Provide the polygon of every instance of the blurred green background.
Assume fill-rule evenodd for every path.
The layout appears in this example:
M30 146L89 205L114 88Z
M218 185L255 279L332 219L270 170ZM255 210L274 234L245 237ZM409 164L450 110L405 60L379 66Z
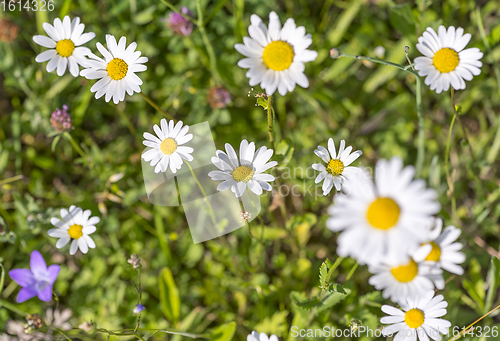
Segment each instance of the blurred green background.
M334 46L346 53L365 55L407 65L404 49L408 45L410 58L417 58L416 40L427 27L460 26L473 35L468 47L477 47L484 52L482 73L456 94L456 104L461 106L475 162L457 123L451 134L449 166L451 176L447 179L444 167L446 142L453 114L449 92L438 94L423 86L426 152L422 177L438 192L445 224L455 224L463 230L461 238L467 258L464 276L444 275L449 281L442 293L450 305L446 318L461 329L500 303L498 263L490 260L499 255L500 217L500 117L499 113L500 1L438 1L334 0L318 1L296 0L271 1L253 0L200 1L206 34L215 54L216 69L212 67L199 26L189 37L176 36L163 20L172 11L161 0L56 1L54 12L4 11L0 8L0 140L0 259L6 270L28 266L31 250L38 249L49 262L63 266L54 288L59 296L59 309L70 308L74 314L69 321L74 328L85 321L93 321L99 329L118 330L134 328L138 317L131 312L138 301L136 272L126 260L134 252L142 258L142 299L146 309L141 318L141 329L172 328L222 340L244 340L251 330L277 334L281 340L291 340L290 328L350 327L352 318L373 329L380 327L381 304L389 303L368 282L369 272L346 258L333 273L331 281L343 285L348 295L340 293L326 305L305 309L298 303L320 294L319 267L327 259L336 262L336 236L324 227L332 197L312 196L309 190L322 192L306 168L319 160L313 152L317 145L326 146L327 138L342 139L364 153L355 164L372 168L378 159L400 155L407 165L415 164L418 129L415 100L415 76L391 67L345 58L331 60L329 50ZM288 167L275 171L281 185L295 188L295 196L262 195L262 221L251 222L255 234L265 231L263 240L249 238L246 228L201 244L194 245L181 207L156 207L147 202L141 169L142 135L163 117L137 94L116 105L95 99L89 89L95 81L46 73L46 63L35 63L35 56L45 49L33 43L32 35L43 34L41 23L66 15L77 16L97 37L86 45L96 52L95 42L105 42L105 35L125 36L149 59L147 71L138 74L144 82L141 90L159 104L162 109L188 125L209 121L218 149L227 142L236 147L243 138L269 147L266 111L257 106L244 71L235 64L243 57L233 48L247 33L251 13L259 14L266 24L270 10L276 11L283 23L290 16L314 37L311 48L320 54L316 60L305 65L311 87L275 97L277 152L291 156ZM47 236L50 218L74 203L102 218L93 237L98 247L85 255L69 256L68 247L56 250L56 239ZM11 318L25 323L23 315L1 306L3 302L44 318L47 307L56 307L56 302L44 303L35 298L18 305L14 302L19 287L6 276L0 303L0 332ZM52 112L66 103L76 128L69 133L92 160L85 163L66 138L55 139L49 119ZM206 97L210 88L219 85L227 88L233 100L224 108L212 109ZM106 339L106 333L91 334L76 330L68 333L84 339ZM175 7L187 6L198 20L196 0L172 2ZM500 326L498 311L481 321L481 326ZM160 334L155 339L181 340L185 338ZM140 331L140 336L149 337L153 331ZM277 207L281 201L286 208L286 215Z

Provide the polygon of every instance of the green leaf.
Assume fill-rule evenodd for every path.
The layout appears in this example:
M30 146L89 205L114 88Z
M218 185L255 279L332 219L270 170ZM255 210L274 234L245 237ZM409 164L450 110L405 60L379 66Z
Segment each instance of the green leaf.
M292 140L288 138L280 141L276 148L276 160L277 160L279 164L278 168L285 167L286 167L291 160L294 152L294 145Z
M53 139L51 147L51 151L54 152L58 142L59 142L59 141L61 137L61 135L58 135Z
M483 314L485 314L491 310L496 292L500 284L500 261L497 257L492 257L490 266L487 277L488 291L485 303L485 306L483 310Z
M320 267L319 272L320 287L324 289L327 285L329 281L330 277L328 274L328 267L327 263L328 259L324 261Z
M171 272L169 268L163 268L160 272L159 277L159 281L160 297L161 307L162 311L167 319L174 325L179 321L180 309L180 299L178 290L176 286Z
M156 10L156 6L152 5L139 13L132 17L135 24L138 25L143 25L148 23L152 21L153 19L153 15Z
M225 324L218 327L213 330L210 337L209 341L229 341L233 340L233 337L235 333L236 328L236 324L235 322L231 322L226 324Z
M297 306L303 309L307 310L316 309L316 312L319 312L329 308L346 298L350 291L349 289L345 290L340 284L335 284L331 286L331 291L327 292L322 298L314 297L309 299L301 300L299 295L297 296L298 293L292 291L291 298L293 303Z

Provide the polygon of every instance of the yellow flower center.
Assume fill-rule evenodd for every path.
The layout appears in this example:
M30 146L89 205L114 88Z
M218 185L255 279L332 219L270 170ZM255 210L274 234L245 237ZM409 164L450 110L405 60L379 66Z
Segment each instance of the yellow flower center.
M417 263L413 260L410 260L409 264L399 266L397 267L391 268L391 272L395 279L400 282L402 283L406 283L411 281L417 276L418 272L418 267Z
M429 243L432 247L432 249L428 256L424 259L427 261L439 261L441 256L441 250L439 246L434 242Z
M108 64L106 68L108 74L111 79L116 81L122 79L127 75L128 67L127 63L123 60L119 58L113 58Z
M421 310L417 309L411 309L405 313L405 322L408 326L409 327L415 329L421 326L424 322L425 318L424 314Z
M82 225L74 224L69 228L68 232L69 236L73 239L78 239L83 236L82 229L83 229Z
M253 169L247 166L239 166L232 172L232 176L235 181L238 182L245 182L245 183L249 181L253 178L254 173Z
M327 166L327 172L334 176L338 176L338 175L342 174L343 170L344 170L344 166L343 162L338 159L333 159L331 160L330 160Z
M433 63L437 70L443 73L448 73L456 69L459 64L460 59L458 53L454 50L450 48L442 48L434 54Z
M387 198L378 198L371 203L367 211L366 217L369 223L375 228L383 230L387 230L395 226L398 221L400 214L400 209L397 203L393 199Z
M160 148L162 152L166 155L170 155L176 151L178 146L176 142L173 138L165 138L161 143Z
M56 52L62 57L68 57L72 55L75 48L75 46L72 40L68 39L64 39L59 41L56 43Z
M273 41L264 48L263 55L263 60L266 66L270 69L277 71L282 71L289 68L293 61L294 56L294 52L292 46L286 42L280 41Z

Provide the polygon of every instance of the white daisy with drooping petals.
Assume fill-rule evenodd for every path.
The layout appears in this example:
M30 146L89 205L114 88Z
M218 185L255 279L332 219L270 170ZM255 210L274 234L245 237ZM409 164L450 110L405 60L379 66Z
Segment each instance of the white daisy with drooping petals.
M468 33L464 34L464 30L460 27L456 29L453 25L447 29L441 25L438 29L438 33L429 27L418 40L417 48L424 56L415 58L415 68L422 77L426 76L425 81L425 85L430 85L430 89L440 93L449 89L450 85L456 90L466 89L465 80L470 81L474 76L478 76L481 72L482 62L478 61L483 57L483 53L477 48L464 49L471 39L471 34Z
M260 17L254 14L251 17L251 24L248 29L250 37L243 37L244 44L236 44L235 49L246 57L238 62L238 66L249 70L246 74L249 79L250 86L260 85L271 96L276 90L282 95L294 90L296 84L304 88L309 87L309 81L304 72L306 62L314 61L317 57L318 53L307 48L313 43L311 35L307 34L303 26L296 27L294 19L289 18L282 27L278 16L274 11L269 14L269 27L265 26Z
M194 161L191 153L195 150L191 147L182 145L193 139L193 134L187 134L189 129L189 125L183 125L183 121L179 121L174 125L174 120L167 121L165 118L160 121L161 128L156 124L152 127L157 137L148 132L144 133L145 140L143 144L152 149L148 149L142 154L142 158L152 166L155 167L154 173L165 172L169 167L172 173L176 173L182 166L183 160L190 161Z
M433 220L433 215L440 211L440 204L436 201L437 193L432 189L427 189L424 180L413 180L415 169L411 166L403 167L403 162L400 157L395 157L390 160L379 160L375 170L375 182L364 173L345 183L347 194L336 195L333 205L328 210L330 217L327 221L327 227L334 232L342 231L337 240L338 244L337 253L343 257L352 256L361 264L377 265L382 263L395 264L409 261L410 255L415 250L427 239Z
M218 191L223 191L231 188L231 190L237 197L241 197L245 191L247 187L254 193L258 195L262 194L264 190L271 191L272 187L268 182L276 180L273 175L262 173L278 164L276 161L268 162L273 154L273 150L264 146L255 151L255 144L244 139L241 142L239 152L239 159L235 149L227 142L225 146L227 154L221 150L217 150L216 157L212 157L212 162L219 170L209 172L209 177L215 181L222 181L217 188Z
M105 101L109 102L112 98L114 103L117 104L125 99L125 92L131 96L136 92L141 92L140 86L144 82L134 73L144 71L148 68L142 64L148 61L148 57L141 57L141 51L136 51L137 43L133 42L126 47L126 37L121 37L117 45L115 37L108 34L106 38L107 49L99 42L96 44L97 48L104 57L104 60L92 53L88 54L90 59L87 63L87 68L81 71L81 75L88 79L100 79L92 86L91 91L95 93L96 100L105 95Z
M89 248L95 248L96 246L90 235L96 231L95 225L100 222L100 218L96 217L91 217L91 210L86 210L84 211L80 208L73 205L69 207L69 211L61 208L60 214L62 219L54 218L56 217L51 218L51 224L57 228L48 230L48 235L59 239L55 245L59 249L65 246L71 241L70 251L70 255L74 255L79 248L83 255L87 253Z
M383 305L381 310L390 316L381 317L380 323L391 325L387 326L381 331L384 336L391 336L395 335L394 341L427 341L431 339L438 341L442 340L442 335L448 334L451 323L447 320L440 318L446 315L448 303L444 299L442 295L438 295L434 297L434 291L430 290L418 298L413 298L409 297L399 303L403 310L387 305Z
M253 332L247 336L247 341L279 341L278 337L276 335L272 335L269 337L264 333L259 333L255 331L251 331Z
M87 57L91 52L89 48L80 46L95 38L95 33L91 32L83 33L85 25L80 22L80 18L76 17L71 21L70 16L65 16L62 22L58 17L54 21L54 25L47 23L43 23L43 27L48 36L35 35L32 40L39 45L50 49L38 54L35 60L40 63L48 61L46 69L49 73L57 69L57 76L63 76L67 68L75 78L80 73L79 65L85 67L87 61Z
M340 147L337 155L334 142L331 137L328 141L328 150L321 146L320 146L313 152L326 163L326 168L323 164L316 163L312 165L312 168L321 172L315 180L315 184L324 180L322 187L323 195L327 196L335 185L337 192L341 190L343 181L355 172L358 168L349 165L362 155L362 152L358 150L351 153L353 147L349 146L345 149L345 141L341 139Z
M369 283L374 286L377 290L381 290L384 298L389 298L394 302L398 303L410 296L415 298L421 295L427 291L433 289L435 284L439 289L443 289L445 283L440 269L429 267L410 259L411 261L392 266L384 264L369 266L369 271L374 275L369 279Z
M447 227L442 232L443 220L436 217L435 226L429 235L429 239L413 254L413 258L419 262L423 262L431 266L437 267L458 275L462 275L464 272L463 268L459 265L464 262L466 258L464 253L460 251L463 246L461 243L456 242L461 233L461 230L451 225Z

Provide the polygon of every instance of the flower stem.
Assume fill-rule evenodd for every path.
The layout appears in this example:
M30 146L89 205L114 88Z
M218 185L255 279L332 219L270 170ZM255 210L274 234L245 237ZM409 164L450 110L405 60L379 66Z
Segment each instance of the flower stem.
M0 297L3 290L5 275L5 268L1 262L0 263L1 272L0 279Z
M69 140L72 145L78 153L83 160L85 164L89 165L90 169L91 167L89 163L90 158L89 157L82 149L78 144L73 138L69 132L64 132L63 135L67 140Z
M15 305L2 299L0 299L0 307L3 307L12 311L13 312L25 317L28 316L29 313L22 310Z
M168 8L177 13L181 15L186 19L193 23L194 24L198 24L190 16L186 15L183 13L181 11L168 1L166 0L159 0L164 4L168 7Z
M273 149L274 150L275 149L274 144L273 122L274 114L273 116L272 99L272 95L269 95L268 98L267 112L268 128L270 142Z
M214 79L218 83L220 83L221 79L220 75L217 68L217 61L215 53L212 46L205 29L205 25L203 17L203 12L201 8L201 0L197 0L197 12L198 16L197 25L198 27L209 58L210 64L210 70Z
M456 115L454 115L451 122L448 134L445 153L444 167L447 181L449 187L448 194L452 201L452 221L455 214L455 208L454 189L451 175L449 169L449 158L451 141L451 137L454 124L456 119Z
M175 121L174 117L169 114L161 109L160 108L157 104L142 92L140 92L141 95L153 108L161 113L166 117L170 119Z
M416 100L418 123L418 144L417 149L416 172L416 176L420 176L423 166L425 155L425 134L423 110L422 101L422 82L420 77L417 72L413 68L413 64L406 66L391 62L369 57L347 54L338 51L338 58L342 57L355 58L353 59L366 60L375 63L391 66L410 73L414 75L416 79Z
M187 165L190 170L190 171L202 194L204 198L204 200L207 204L209 211L209 213L211 217L212 223L217 230L217 224L214 212L210 202L203 187L199 181L193 169L190 164L186 162Z
M453 112L461 128L461 129L463 136L467 143L467 145L472 162L472 166L473 172L472 172L476 178L478 182L479 188L481 190L481 194L484 193L484 190L481 179L479 177L480 170L475 168L477 165L473 150L465 127L460 117L459 113L457 113L455 103L454 89L451 86L451 103Z
M24 176L22 175L18 175L16 176L2 180L0 180L0 186L2 186L9 183L17 181L23 179Z

